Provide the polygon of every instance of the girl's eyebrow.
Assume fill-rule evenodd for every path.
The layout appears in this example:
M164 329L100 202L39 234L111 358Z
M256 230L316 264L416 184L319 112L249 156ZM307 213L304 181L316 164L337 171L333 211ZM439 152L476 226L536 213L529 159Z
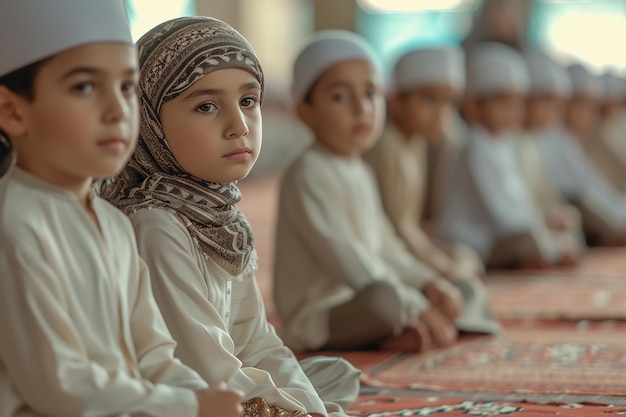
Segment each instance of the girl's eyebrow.
M202 89L199 89L192 92L188 95L183 98L185 101L200 97L211 96L216 96L223 95L225 90L217 88L206 88ZM254 81L249 83L243 84L239 89L240 92L244 92L252 90L261 88L258 82Z

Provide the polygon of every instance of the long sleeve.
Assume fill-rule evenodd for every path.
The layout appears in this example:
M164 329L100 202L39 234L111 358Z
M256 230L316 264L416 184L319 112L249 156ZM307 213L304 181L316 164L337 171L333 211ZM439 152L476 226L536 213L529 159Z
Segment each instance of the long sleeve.
M283 192L290 194L290 203L282 206L290 208L283 214L291 217L290 222L297 231L300 236L306 236L307 245L312 257L322 265L325 270L330 271L347 285L358 290L375 281L384 280L393 284L410 283L413 287L420 288L432 278L432 273L409 255L404 246L398 239L377 200L378 195L376 189L372 190L369 182L355 185L353 191L342 187L341 181L345 178L337 178L337 173L321 168L314 173L310 170L299 172L294 180L298 184ZM373 212L363 221L371 223L362 225L357 218L345 217L361 209ZM414 296L416 303L421 306L426 305L419 295Z
M181 360L195 370L211 385L224 380L230 388L243 390L245 398L262 397L270 403L291 411L317 412L325 414L323 405L310 385L306 377L297 373L299 368L290 351L282 343L266 320L265 312L252 276L241 282L230 283L217 276L212 276L206 260L198 250L184 226L175 216L163 210L141 210L130 217L136 230L139 249L150 269L155 297L169 328L178 342L176 353ZM296 366L291 369L292 379L285 379L285 366ZM229 306L231 301L234 307L240 303L246 306L246 310ZM261 359L266 355L276 355L275 359ZM279 367L279 380L275 380L275 369Z
M7 240L0 249L0 269L4 277L0 281L0 333L12 336L0 338L0 356L11 380L27 405L37 412L51 417L92 416L106 416L124 414L142 414L152 416L197 416L197 404L194 393L190 389L155 383L131 375L128 369L106 369L89 356L85 343L87 335L79 333L73 321L89 318L73 316L70 306L74 300L69 299L55 269L46 264L35 244L29 248L11 246Z

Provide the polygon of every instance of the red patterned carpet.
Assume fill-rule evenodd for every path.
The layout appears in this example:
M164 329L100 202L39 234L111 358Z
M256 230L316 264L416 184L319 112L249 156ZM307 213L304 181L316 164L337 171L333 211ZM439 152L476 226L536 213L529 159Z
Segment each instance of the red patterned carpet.
M504 329L498 336L468 338L449 349L429 352L421 355L404 355L387 352L325 352L345 357L363 371L361 396L349 411L349 415L375 417L447 415L495 416L500 415L548 416L591 416L626 415L626 290L626 249L591 250L577 268L542 271L509 272L495 271L487 278L493 312L503 321ZM239 206L252 223L261 264L257 275L271 321L279 327L274 311L271 294L271 279L277 192L276 178L246 180L240 184L244 197Z

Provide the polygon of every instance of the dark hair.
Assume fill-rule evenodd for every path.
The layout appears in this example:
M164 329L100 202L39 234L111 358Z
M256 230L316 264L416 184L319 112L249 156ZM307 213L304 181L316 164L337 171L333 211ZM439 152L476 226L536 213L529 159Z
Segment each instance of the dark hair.
M8 89L30 101L34 100L34 90L35 78L40 68L45 61L44 59L18 69L0 77L0 85L5 85ZM3 162L11 154L10 139L6 133L0 129L0 166Z
M18 69L0 77L0 84L5 86L15 93L22 96L28 100L34 100L34 81L39 69L44 62L43 59L32 64Z

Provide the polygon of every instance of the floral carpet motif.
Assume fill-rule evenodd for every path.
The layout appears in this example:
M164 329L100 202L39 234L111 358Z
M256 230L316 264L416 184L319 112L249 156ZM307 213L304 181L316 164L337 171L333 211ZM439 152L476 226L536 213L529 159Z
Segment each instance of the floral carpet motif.
M399 356L368 371L364 377L366 383L373 386L417 389L439 391L467 391L520 393L529 394L563 394L620 396L626 394L626 324L622 323L532 323L526 326L507 327L500 335L477 337L462 342L448 349L428 352L424 354Z

